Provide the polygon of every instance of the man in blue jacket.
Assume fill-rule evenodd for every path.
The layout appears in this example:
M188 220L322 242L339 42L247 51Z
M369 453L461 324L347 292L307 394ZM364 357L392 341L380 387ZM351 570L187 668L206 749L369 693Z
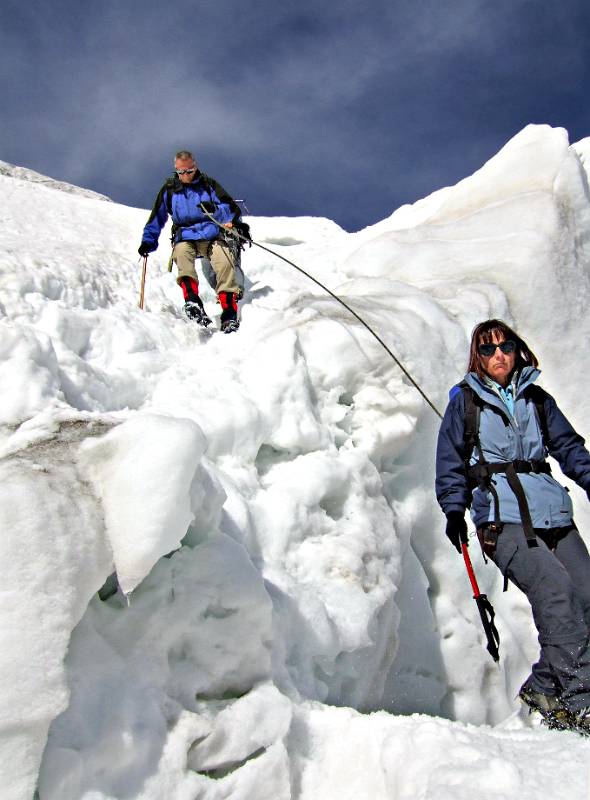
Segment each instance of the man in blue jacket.
M185 150L177 152L174 162L175 173L160 189L149 218L143 230L142 241L138 251L142 257L157 249L159 236L169 217L173 220L172 236L173 246L172 257L178 268L177 281L183 292L185 303L184 310L188 317L205 326L211 323L199 295L198 278L195 268L196 258L208 257L215 275L218 298L222 308L221 321L221 330L228 333L238 330L237 304L241 289L235 279L236 256L239 251L229 231L235 224L244 225L240 221L240 207L218 182L201 172L191 152Z

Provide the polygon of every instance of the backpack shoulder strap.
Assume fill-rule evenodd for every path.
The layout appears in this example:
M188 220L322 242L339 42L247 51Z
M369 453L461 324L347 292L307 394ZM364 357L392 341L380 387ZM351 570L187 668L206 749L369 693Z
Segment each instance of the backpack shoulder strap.
M210 193L216 191L217 185L216 181L204 172L199 171L199 178L205 187L206 191Z
M162 188L165 193L167 211L170 217L172 214L172 195L174 191L177 186L177 180L175 176L171 176L171 177L167 179Z
M545 411L545 401L548 395L541 387L532 384L528 389L528 395L534 404L541 431L543 444L546 449L548 449L550 440L549 435L547 419Z
M479 428L481 408L481 403L480 399L466 381L462 381L459 385L459 387L463 393L465 407L464 446L465 454L465 461L468 465L476 445L479 449Z
M234 221L241 219L242 210L239 205L217 180L203 172L200 172L200 175L209 192L213 191L222 203L229 205L230 210L234 217Z

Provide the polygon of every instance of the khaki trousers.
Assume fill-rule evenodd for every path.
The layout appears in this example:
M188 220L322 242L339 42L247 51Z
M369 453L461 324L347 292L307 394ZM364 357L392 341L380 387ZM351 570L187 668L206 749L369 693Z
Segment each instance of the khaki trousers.
M198 276L195 267L196 258L206 256L209 260L216 276L216 293L225 292L239 293L239 288L236 282L234 258L229 248L223 243L216 240L212 241L197 241L181 241L174 245L173 252L173 260L178 267L177 283L184 277L191 277L198 282Z

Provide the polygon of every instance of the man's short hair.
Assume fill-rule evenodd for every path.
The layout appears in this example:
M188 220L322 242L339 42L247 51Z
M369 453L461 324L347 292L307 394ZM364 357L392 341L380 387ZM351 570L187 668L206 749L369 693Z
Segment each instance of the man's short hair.
M190 160L195 161L193 154L187 150L181 150L176 153L174 161L179 160Z

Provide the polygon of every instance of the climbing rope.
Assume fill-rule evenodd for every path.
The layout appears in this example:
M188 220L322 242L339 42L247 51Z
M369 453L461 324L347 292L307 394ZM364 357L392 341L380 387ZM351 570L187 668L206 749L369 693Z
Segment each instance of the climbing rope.
M208 218L226 233L240 239L247 244L252 244L282 260L307 277L348 310L374 337L378 341L437 416L442 420L442 415L414 378L386 344L364 319L345 302L317 279L289 259L267 247L245 236L234 228L229 228L218 222L201 204L201 208Z

